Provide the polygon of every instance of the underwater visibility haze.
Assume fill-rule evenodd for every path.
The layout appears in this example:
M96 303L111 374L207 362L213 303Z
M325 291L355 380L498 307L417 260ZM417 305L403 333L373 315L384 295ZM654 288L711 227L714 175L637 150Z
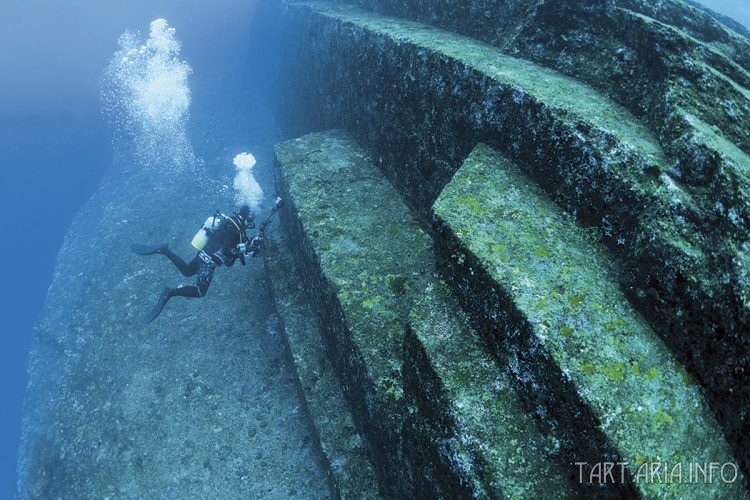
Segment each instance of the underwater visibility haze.
M750 291L750 8L744 1L705 0L709 12L688 1L433 1L358 0L323 2L221 0L136 2L7 3L0 8L0 196L6 216L2 349L4 415L0 440L0 498L199 498L620 497L747 498L750 469ZM601 475L604 464L617 464L618 477Z
M189 58L193 74L183 88L190 94L190 84L203 90L192 101L192 109L202 106L206 113L198 116L204 126L211 119L216 138L222 137L221 108L231 105L238 92L251 92L242 86L259 80L252 63L248 63L254 2L225 1L208 7L200 2L131 2L125 4L80 2L64 6L53 2L24 3L7 1L0 9L3 77L0 82L0 143L3 156L0 185L3 208L28 222L15 235L25 248L20 264L6 267L6 283L1 292L5 319L2 338L3 378L2 470L0 496L11 499L18 490L16 479L22 396L26 389L29 344L44 296L52 278L55 259L74 216L93 193L113 163L113 138L122 126L111 113L104 115L102 94L103 74L118 46L118 39L125 31L145 34L141 41L147 41L151 21L165 17L186 35L180 40L183 57ZM239 152L253 145L252 140L229 142L220 145L234 148ZM234 119L226 126L241 135L237 123L253 119L246 115ZM233 169L231 155L223 164L230 185ZM266 118L261 135L274 126ZM238 110L253 106L251 95ZM185 129L190 122L188 112L180 121ZM217 207L213 201L205 210L212 213ZM125 112L121 109L119 118L125 119ZM214 150L208 149L208 161Z

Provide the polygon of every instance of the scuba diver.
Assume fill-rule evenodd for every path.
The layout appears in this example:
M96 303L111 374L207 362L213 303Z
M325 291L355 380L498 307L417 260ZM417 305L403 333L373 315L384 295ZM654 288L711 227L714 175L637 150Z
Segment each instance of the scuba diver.
M144 320L144 325L150 323L159 315L169 299L176 296L199 298L205 295L210 285L216 267L223 265L232 266L238 258L244 266L246 256L257 257L261 253L266 230L276 212L281 205L281 199L277 198L275 205L269 215L260 225L258 234L250 240L245 231L255 228L254 217L249 207L244 205L230 217L218 212L208 218L193 239L191 243L198 251L195 257L188 263L169 249L168 244L145 245L135 244L131 245L131 250L138 255L149 255L160 254L166 256L186 278L197 274L196 284L165 289L153 309Z

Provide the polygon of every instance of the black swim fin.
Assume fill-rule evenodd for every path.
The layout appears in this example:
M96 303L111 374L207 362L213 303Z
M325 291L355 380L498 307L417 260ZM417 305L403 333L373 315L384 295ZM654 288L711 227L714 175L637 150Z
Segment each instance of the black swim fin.
M164 307L169 299L171 298L172 294L171 295L172 290L169 288L165 288L160 297L157 303L144 320L143 325L147 325L159 316Z
M158 253L168 248L168 244L162 243L163 244L150 245L132 244L130 248L132 252L141 255L150 255Z

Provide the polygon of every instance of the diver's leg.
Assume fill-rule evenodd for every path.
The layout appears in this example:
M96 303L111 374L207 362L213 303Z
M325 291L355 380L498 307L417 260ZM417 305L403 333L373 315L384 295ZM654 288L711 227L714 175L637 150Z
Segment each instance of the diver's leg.
M196 285L182 286L172 290L172 295L196 298L203 297L206 293L212 280L215 268L215 265L211 263L207 263L199 259L199 267Z
M154 245L145 245L135 244L131 245L131 251L140 255L164 254L173 263L184 276L189 277L195 275L199 268L200 259L197 255L190 263L186 263L182 258L170 250L166 243Z
M201 297L205 295L210 285L213 278L214 272L216 265L210 262L208 263L201 261L197 279L196 284L199 291Z
M205 295L212 280L214 271L216 266L212 263L206 263L199 259L199 263L198 276L196 285L182 286L174 289L170 288L166 288L162 293L159 300L147 317L146 317L143 324L147 324L154 320L161 312L169 299L174 296L179 296L193 298L199 298Z
M186 263L182 258L173 252L168 247L158 251L167 257L178 269L184 276L189 277L195 275L199 268L199 266L202 261L197 255L190 263Z

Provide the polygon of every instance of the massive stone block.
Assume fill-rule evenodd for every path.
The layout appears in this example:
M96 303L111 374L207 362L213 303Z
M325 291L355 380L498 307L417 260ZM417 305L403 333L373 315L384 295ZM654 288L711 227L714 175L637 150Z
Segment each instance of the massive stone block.
M366 438L370 457L384 491L393 497L410 492L410 480L404 468L401 447L404 401L401 377L404 329L410 307L409 292L421 287L421 281L433 271L431 240L418 226L396 192L351 139L339 131L309 135L276 146L277 185L280 195L288 201L281 210L282 222L294 243L292 250L303 281L310 292L313 307L323 325L324 343L341 382L359 428Z
M676 496L731 497L744 495L744 477L732 484L657 484L643 480L640 464L656 462L688 464L733 461L731 450L702 395L701 390L618 288L615 265L590 232L578 226L508 161L487 146L478 145L434 204L437 259L443 273L490 344L503 353L507 348L512 353L509 363L517 379L529 389L523 394L538 405L542 417L569 433L564 442L575 462L575 455L585 449L606 450L611 446L618 460L629 462L627 468L636 488L645 496Z
M342 498L378 498L378 487L373 470L364 450L361 435L357 432L337 376L322 346L317 319L309 305L289 256L289 250L284 240L267 243L264 259L269 291L274 300L279 318L279 328L287 343L296 369L300 390L317 433L319 443L328 465L330 478L334 491Z
M431 0L405 3L392 0L354 0L358 4L382 14L415 20L486 42L507 52L557 70L586 82L611 96L648 122L677 151L685 146L679 142L681 131L674 129L674 114L681 108L722 129L723 134L749 152L750 136L743 124L750 116L747 93L750 88L750 33L736 22L712 14L698 6L679 1L607 0L580 2L573 0L482 0L468 3L445 0Z
M581 4L562 2L513 3L513 15L526 16L524 28L505 49L543 64L539 65L507 56L495 47L423 24L385 17L344 5L316 4L284 4L283 15L285 50L282 86L286 84L286 117L297 131L342 125L360 141L408 201L423 216L476 142L485 141L513 160L562 206L587 224L595 225L614 255L622 261L620 280L627 293L688 369L708 389L712 404L746 470L750 470L750 342L745 332L750 331L750 237L746 222L750 217L747 149L735 125L702 112L714 95L744 117L747 97L742 33L730 32L699 10L673 11L662 6L682 3L664 2L653 9L635 2ZM456 15L450 27L485 22ZM695 88L700 88L704 104L691 102ZM582 80L575 80L542 66L552 66Z
M426 211L479 136L493 140L526 160L536 159L545 170L538 174L555 176L570 188L568 198L575 198L590 217L601 217L597 210L602 203L628 195L628 189L651 181L665 162L659 145L643 124L614 102L577 81L524 60L512 58L481 42L413 22L374 15L351 7L322 4L290 4L286 11L290 37L289 70L298 69L285 80L305 96L288 102L298 110L285 115L299 126L315 128L334 122L344 124L379 158L392 181L418 210ZM582 177L597 177L600 192L595 194L555 169L564 162ZM297 86L303 77L317 79L311 85ZM598 173L599 162L605 164Z
M605 496L608 492L598 485L586 490L578 484L575 468L561 457L559 441L555 436L541 434L532 415L527 413L506 367L506 359L498 360L490 354L443 282L436 280L419 297L411 314L405 342L404 377L405 397L410 410L407 417L407 454L414 456L415 469L414 480L423 492L432 491L436 497L453 498L460 496L479 498L573 498L581 494Z
M397 193L354 140L340 131L311 134L276 147L279 192L289 201L282 210L282 221L288 234L297 267L319 321L328 356L337 373L359 428L363 432L382 490L391 497L472 496L571 496L574 489L572 466L560 463L556 436L541 433L516 396L503 367L499 367L468 326L465 317L435 277L432 243Z

